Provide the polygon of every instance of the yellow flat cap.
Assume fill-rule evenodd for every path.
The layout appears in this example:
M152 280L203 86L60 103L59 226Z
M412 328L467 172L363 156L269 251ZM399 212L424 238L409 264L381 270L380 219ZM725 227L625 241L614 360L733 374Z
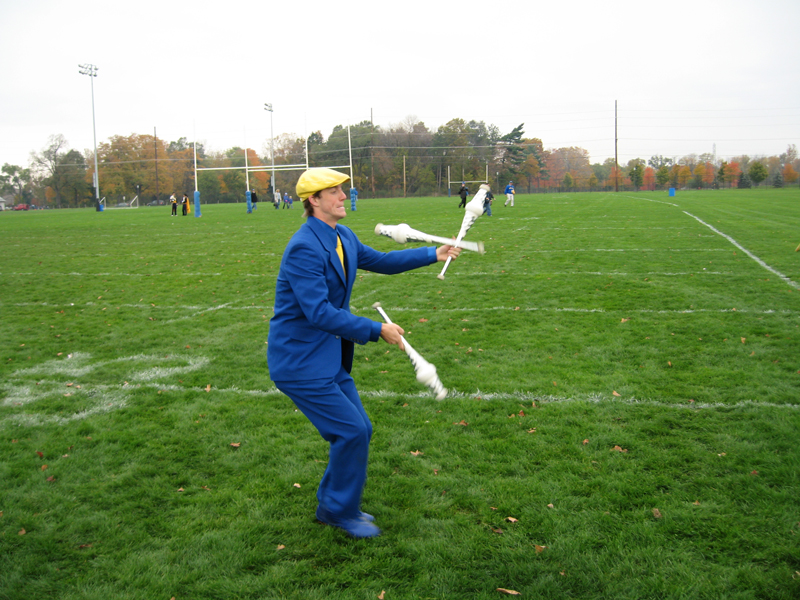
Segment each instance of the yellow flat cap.
M328 168L311 168L304 172L300 177L296 187L296 191L301 200L305 200L310 196L319 191L339 185L350 179L348 175L342 173Z

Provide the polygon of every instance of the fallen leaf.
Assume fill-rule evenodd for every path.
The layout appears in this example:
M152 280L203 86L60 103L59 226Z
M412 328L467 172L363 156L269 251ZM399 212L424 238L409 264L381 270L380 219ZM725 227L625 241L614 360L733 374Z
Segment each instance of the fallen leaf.
M279 551L285 549L285 545L281 544L277 546L276 550Z
M205 387L205 391L207 392L210 392L211 388L210 384L209 384Z
M48 467L48 465L44 464L46 465L42 465L41 470L43 471L47 469Z
M45 480L49 482L53 482L55 481L55 477L54 476L50 476Z
M420 317L419 322L428 322L428 319L422 318L421 319Z
M726 453L722 452L724 453L719 453L718 456L721 457L726 456Z
M492 531L499 534L503 534L504 533L502 529L500 528L492 528Z
M41 458L43 458L43 453L40 451L36 451L36 454Z
M550 509L554 508L554 504L551 503L547 505L547 508L552 508Z
M668 366L671 367L672 367L672 365L671 361L668 361Z
M382 590L380 594L376 597L380 600L384 600L385 596L385 590Z
M297 483L295 483L294 482L293 487L297 488L301 488L301 484Z
M418 456L424 454L422 451L411 451L410 454L412 454L414 456Z
M693 504L697 506L701 505L700 504L700 502L699 501L695 501Z
M745 345L746 339L745 337L741 337L741 343Z
M562 571L558 573L562 576L565 576L565 571Z
M662 517L662 515L658 508L653 508L652 512L654 517L657 519L663 518Z
M241 445L241 443L231 443L230 446L234 448L239 448Z
M629 321L629 319L627 318L622 318L621 321L621 323L624 323Z
M612 391L612 395L616 397L620 397L621 396L618 392L614 391Z
M534 544L536 545L534 545L536 553L540 553L544 551L547 547Z
M468 423L465 421L463 420L457 423L453 423L454 425L467 426L468 426Z
M179 487L177 491L180 492L184 492L184 488L181 487L180 489Z
M509 516L508 518L507 516L505 520L509 522L514 523L518 522L518 519Z
M524 412L522 409L518 414L518 416L522 417L525 416Z
M86 543L88 544L83 544L79 546L79 549L91 548L92 547L92 543Z
M532 428L527 431L527 433L534 433L536 432L536 428Z
M588 439L584 439L582 443L584 444L582 445L586 445L590 442L589 441Z
M616 445L610 450L615 451L621 452L623 453L627 453L628 449L624 449L617 445Z
M498 591L505 594L512 595L521 595L521 593L517 591L503 588L496 588L496 591Z
M757 476L758 475L758 471L756 470L752 470L750 474L754 476Z
M26 534L26 531L23 527L17 534L21 536Z

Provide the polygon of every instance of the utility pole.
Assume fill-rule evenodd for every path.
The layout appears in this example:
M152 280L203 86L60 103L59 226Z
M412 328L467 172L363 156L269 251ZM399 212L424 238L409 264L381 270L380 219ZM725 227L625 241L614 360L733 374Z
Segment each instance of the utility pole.
M154 126L154 139L155 161L155 188L156 200L158 200L159 192L158 166L157 143L157 138L156 129Z

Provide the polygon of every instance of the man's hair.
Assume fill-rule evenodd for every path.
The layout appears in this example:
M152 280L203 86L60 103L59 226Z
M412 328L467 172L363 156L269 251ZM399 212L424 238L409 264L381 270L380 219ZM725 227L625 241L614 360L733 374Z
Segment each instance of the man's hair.
M306 217L313 216L314 208L310 201L310 198L314 198L319 199L321 190L314 193L303 201L304 212L303 216Z

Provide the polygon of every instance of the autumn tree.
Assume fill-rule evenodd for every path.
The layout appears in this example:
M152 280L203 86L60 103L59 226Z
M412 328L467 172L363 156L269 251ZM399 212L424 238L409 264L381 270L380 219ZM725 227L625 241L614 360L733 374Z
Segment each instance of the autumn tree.
M643 187L647 190L655 190L655 170L649 166L644 169L643 180Z
M678 186L681 188L685 188L688 182L692 176L691 168L687 165L681 165L678 171Z
M566 189L568 190L572 188L575 184L574 178L572 176L568 171L564 176L563 180L562 181L562 186Z
M706 186L710 187L714 184L715 178L715 170L711 162L707 161L704 164L705 170L702 179Z
M565 147L556 149L550 151L547 162L547 167L556 185L561 185L565 174L569 172L573 178L576 186L585 186L593 172L589 162L589 155L587 151L581 148L575 147Z
M706 171L705 163L701 162L695 166L693 174L692 187L697 188L702 188Z
M523 139L525 160L521 168L521 172L527 182L529 194L531 191L531 186L534 180L538 189L542 178L546 179L548 175L546 160L546 153L544 149L542 140L538 138Z
M49 137L48 146L39 153L32 154L32 168L41 178L42 184L52 189L52 199L57 206L61 206L67 193L68 205L77 206L89 203L91 195L90 189L86 183L87 169L84 157L77 151L68 149L68 142L61 134Z
M798 180L798 174L795 170L790 162L787 162L784 167L783 173L783 177L785 182L791 184Z

